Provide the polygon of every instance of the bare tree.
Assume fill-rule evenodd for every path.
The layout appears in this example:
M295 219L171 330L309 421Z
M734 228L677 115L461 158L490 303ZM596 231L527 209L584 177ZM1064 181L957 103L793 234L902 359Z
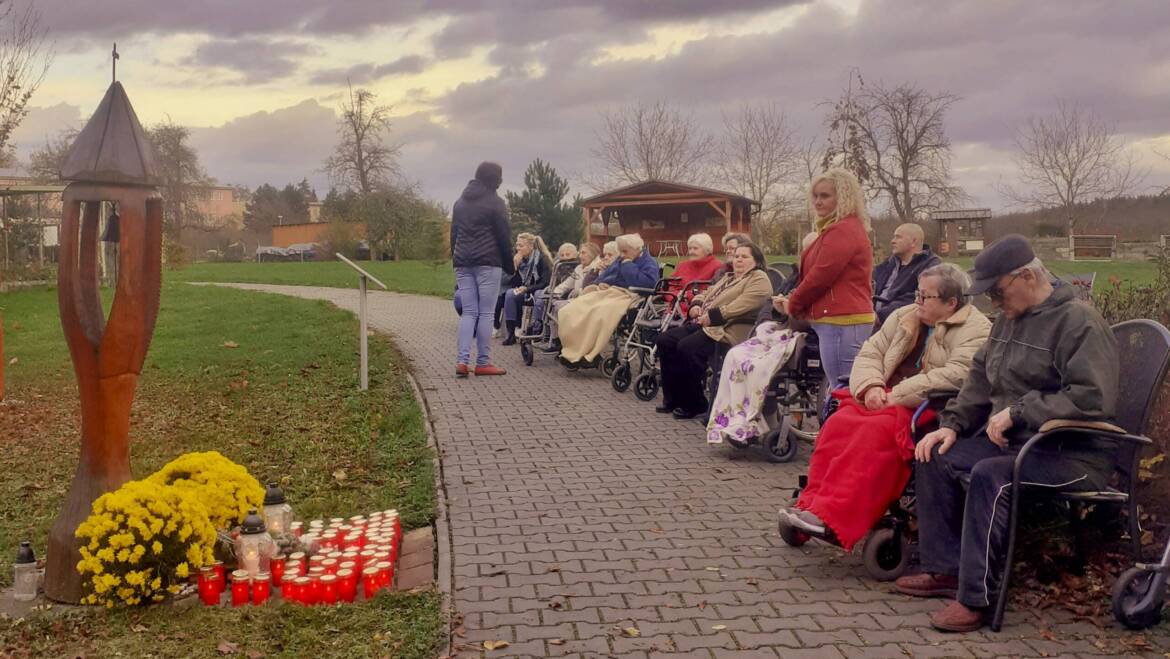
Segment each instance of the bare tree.
M683 183L700 184L706 182L708 174L706 170L707 161L715 147L714 137L702 131L690 115L665 102L660 101L652 104L637 103L602 113L602 126L596 133L596 146L590 151L601 169L597 176L588 177L587 184L596 189L601 189L653 179Z
M795 141L793 132L783 112L774 105L754 105L744 103L734 115L723 114L723 133L714 153L718 180L736 193L761 202L761 207L753 228L754 239L759 240L762 224L774 224L788 207L789 198L783 194L785 185L793 182L801 173L800 150Z
M849 123L856 146L855 158L863 159L870 190L874 197L884 199L895 216L902 222L912 222L932 210L949 206L966 196L952 183L950 170L951 146L945 131L945 113L960 97L948 92L931 92L910 84L901 84L891 88L879 84L860 87L855 100L838 102L830 123Z
M1058 101L1057 111L1052 115L1032 118L1017 132L1015 140L1017 150L1015 161L1019 171L1019 186L1002 185L1003 195L1026 207L1065 209L1071 234L1079 220L1077 205L1101 199L1106 200L1132 192L1146 176L1146 171L1138 166L1134 154L1104 121L1090 111L1081 109L1077 104Z
M161 182L160 189L163 200L163 214L164 226L169 230L171 239L175 244L180 244L185 227L201 228L206 219L199 209L199 202L205 199L208 193L208 186L214 183L204 170L197 153L189 143L190 129L174 123L169 119L147 130L147 136L154 147L157 155Z
M389 184L392 178L400 173L398 162L401 144L387 144L391 126L391 106L377 104L375 94L365 89L354 90L350 85L347 98L340 107L341 117L338 122L338 142L333 155L326 160L324 169L334 184L342 188L355 189L364 195Z
M27 105L45 77L53 58L52 50L46 43L47 29L41 24L41 15L32 2L24 9L17 8L11 0L0 0L0 152L8 153L9 141L12 134L27 114Z
M47 138L44 146L30 153L29 157L28 172L35 181L45 184L59 181L61 168L69 151L79 132L76 128L68 128L61 131L56 137L51 139Z

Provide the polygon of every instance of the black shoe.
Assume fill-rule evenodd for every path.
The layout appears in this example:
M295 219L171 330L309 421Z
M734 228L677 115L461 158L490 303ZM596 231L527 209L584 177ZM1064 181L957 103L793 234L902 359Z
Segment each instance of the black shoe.
M675 408L671 405L667 404L663 404L655 407L655 412L662 414L669 414L673 412Z
M506 325L506 337L501 344L506 346L516 344L516 323L507 320Z
M516 345L517 341L514 334L510 333L502 342L501 345L505 346Z
M673 410L672 414L675 419L685 420L694 418L704 413L703 411L689 411L680 407Z
M560 341L554 339L548 346L542 349L542 352L546 354L556 354L560 352L562 348Z

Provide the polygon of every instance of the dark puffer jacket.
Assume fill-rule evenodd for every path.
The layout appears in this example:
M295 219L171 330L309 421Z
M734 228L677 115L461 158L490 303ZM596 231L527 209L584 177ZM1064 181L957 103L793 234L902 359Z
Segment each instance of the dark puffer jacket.
M505 273L513 273L515 269L512 260L511 237L504 201L491 189L478 180L471 180L453 207L451 235L451 253L454 267L490 266L503 268Z
M884 288L892 275L895 276L891 288L884 299L875 299L875 308L878 324L882 324L895 310L910 304L914 303L918 287L918 277L925 270L941 263L941 259L932 253L929 248L924 247L922 252L914 255L909 264L901 265L896 275L894 273L895 267L900 264L898 257L892 256L873 270L873 288L875 296L881 296Z

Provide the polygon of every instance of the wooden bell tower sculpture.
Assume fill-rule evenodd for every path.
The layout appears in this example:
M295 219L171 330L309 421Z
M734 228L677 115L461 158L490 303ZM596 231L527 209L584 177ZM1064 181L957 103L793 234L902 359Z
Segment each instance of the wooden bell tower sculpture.
M81 404L81 443L79 464L62 509L50 532L45 580L45 595L56 601L76 603L83 597L82 584L76 565L80 558L75 530L90 514L93 500L130 480L128 435L131 405L158 314L161 278L162 206L156 186L158 182L158 160L120 82L113 81L97 110L73 144L61 170L61 180L70 181L63 194L58 293L61 320L77 378ZM103 204L112 209L102 240L118 244L115 293L107 322L100 297L98 264L99 230Z

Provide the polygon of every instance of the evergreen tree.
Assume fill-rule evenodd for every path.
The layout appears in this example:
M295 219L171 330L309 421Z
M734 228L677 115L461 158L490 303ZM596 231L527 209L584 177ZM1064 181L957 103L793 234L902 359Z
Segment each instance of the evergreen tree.
M569 191L568 181L560 176L552 166L538 158L531 163L524 173L525 190L521 193L507 192L506 197L509 209L509 219L514 232L530 231L541 236L553 252L564 242L576 244L581 241L583 234L578 198L572 205L564 201Z

